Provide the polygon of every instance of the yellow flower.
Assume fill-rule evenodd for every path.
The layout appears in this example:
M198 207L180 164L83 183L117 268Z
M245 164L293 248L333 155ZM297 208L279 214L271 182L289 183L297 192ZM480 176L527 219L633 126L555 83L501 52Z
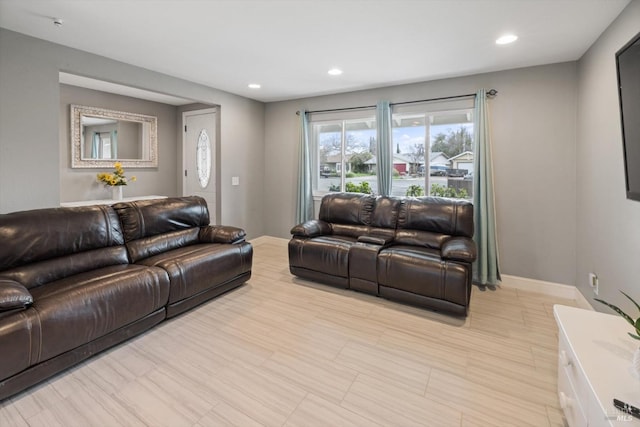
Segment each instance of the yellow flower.
M137 178L136 176L132 176L130 179L130 181L134 182L138 179Z
M98 181L110 186L123 185L127 185L128 180L132 182L136 181L136 177L132 176L131 178L127 179L123 168L121 162L114 162L114 172L112 173L101 172L97 174Z

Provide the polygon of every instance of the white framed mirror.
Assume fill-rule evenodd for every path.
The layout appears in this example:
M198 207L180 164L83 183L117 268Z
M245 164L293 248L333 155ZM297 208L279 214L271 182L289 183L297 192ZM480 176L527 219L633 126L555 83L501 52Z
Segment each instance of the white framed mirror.
M71 140L72 168L107 168L112 167L115 161L121 162L123 167L144 168L154 168L158 167L157 148L157 118L153 116L78 105L71 105L70 117L71 125Z

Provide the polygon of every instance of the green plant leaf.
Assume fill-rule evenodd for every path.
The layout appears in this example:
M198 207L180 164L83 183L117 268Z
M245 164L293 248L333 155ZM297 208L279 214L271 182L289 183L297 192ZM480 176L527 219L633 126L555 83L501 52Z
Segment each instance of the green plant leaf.
M633 300L630 296L621 290L619 291L626 297L635 305L638 310L639 312L640 310L640 305Z
M594 300L603 304L607 306L613 310L621 316L629 323L635 328L635 323L633 319L619 308L618 307L607 302L603 300L595 298Z
M631 337L637 340L640 340L640 336L632 334L633 333L628 333Z

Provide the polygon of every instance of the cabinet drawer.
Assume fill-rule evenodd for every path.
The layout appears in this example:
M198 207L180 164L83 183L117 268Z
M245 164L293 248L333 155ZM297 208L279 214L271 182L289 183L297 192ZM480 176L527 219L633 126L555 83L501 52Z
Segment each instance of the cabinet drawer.
M558 375L558 391L559 401L569 427L587 427L588 425L586 416L572 383L569 378L569 375L565 369L560 368Z
M558 349L559 353L558 360L558 375L564 374L569 381L575 394L575 396L580 402L586 414L587 410L586 405L590 398L591 390L586 377L579 364L575 355L568 344L566 337L562 333L559 336L559 345Z

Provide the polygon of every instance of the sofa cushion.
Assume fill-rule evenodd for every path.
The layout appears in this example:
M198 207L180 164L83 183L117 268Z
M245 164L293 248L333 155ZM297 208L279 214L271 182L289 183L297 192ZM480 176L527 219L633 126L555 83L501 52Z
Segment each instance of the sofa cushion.
M54 208L10 213L0 215L0 239L3 243L0 247L0 265L3 270L37 262L52 259L95 249L124 244L119 218L111 207L104 205L96 206L65 208Z
M398 229L412 229L457 236L473 237L474 228L473 223L473 205L469 202L465 200L450 199L434 197L424 197L420 198L405 198L399 210L398 221Z
M400 229L396 231L394 243L401 245L407 245L420 246L439 250L446 241L452 237L445 234L419 230L411 229Z
M381 250L378 257L378 281L380 285L423 296L447 301L464 306L468 305L469 292L468 281L471 265L445 261L440 258L439 251L430 248L405 245L398 245Z
M209 215L206 202L203 198L195 196L136 201L115 204L113 207L119 216L121 221L125 241L128 242L150 236L192 228L205 226L209 224Z
M248 242L234 244L213 244L209 243L192 245L168 251L142 260L140 264L159 267L167 272L170 280L170 291L168 303L172 304L206 290L223 284L251 270L252 262L252 247Z
M10 377L26 369L33 364L36 363L40 347L40 325L35 308L29 308L13 314L0 317L0 381Z
M328 236L321 236L308 239L293 238L289 243L289 260L290 266L302 268L309 270L346 278L348 277L348 257L350 248L357 243L357 238L353 237L338 235L332 235Z
M38 314L41 330L39 362L46 360L92 341L161 309L167 304L169 291L169 280L165 270L139 265L126 264L107 267L65 278L31 290L35 301L33 308Z
M182 247L192 245L198 243L199 239L199 228L187 228L189 229L180 230L151 236L131 241L126 244L130 259L132 263L136 263L144 259L169 251Z
M0 272L0 278L10 279L20 283L30 290L44 284L81 273L113 265L129 263L125 246L113 246L100 249L96 249L47 260L19 266L6 271Z
M375 199L375 204L371 219L371 226L384 229L396 230L398 215L401 204L401 199L396 197L380 196Z
M356 193L331 193L324 196L321 203L319 214L319 219L326 222L347 225L363 225L368 226L371 222L371 216L374 208L375 198L374 196Z

